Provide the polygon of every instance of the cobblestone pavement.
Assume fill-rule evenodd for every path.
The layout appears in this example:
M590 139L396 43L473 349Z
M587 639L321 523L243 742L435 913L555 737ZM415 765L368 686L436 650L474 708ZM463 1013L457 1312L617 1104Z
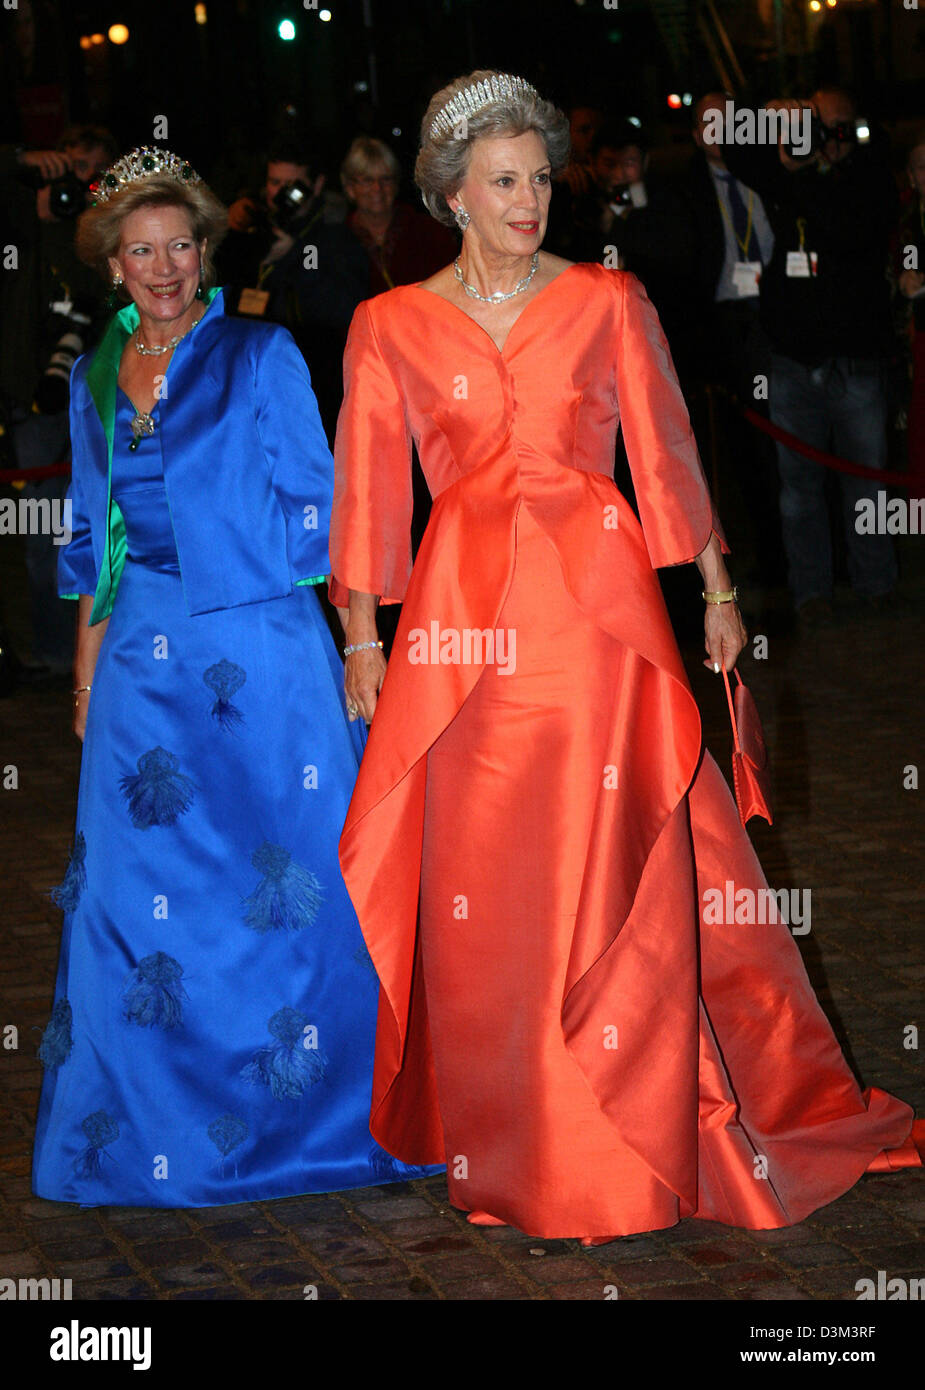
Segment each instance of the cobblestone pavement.
M0 959L0 1024L16 1024L20 1046L0 1052L4 1124L0 1158L0 1277L46 1276L73 1280L73 1298L135 1300L303 1300L307 1284L328 1300L601 1300L608 1284L625 1300L855 1300L858 1278L925 1276L920 1231L925 1209L925 1175L920 1169L863 1178L854 1189L795 1228L753 1233L694 1220L584 1252L574 1240L544 1240L505 1229L474 1229L448 1205L443 1178L350 1192L204 1210L83 1209L33 1198L29 1181L32 1130L40 1077L35 1042L50 1010L61 920L45 895L65 866L72 834L79 750L68 729L69 694L32 689L0 701L0 767L16 764L20 788L0 791L0 860L5 948ZM908 1024L922 1026L923 792L904 788L904 767L925 768L921 715L923 614L921 581L911 610L865 617L847 604L840 625L807 639L776 629L774 617L748 615L753 634L768 634L768 659L741 662L763 717L774 768L776 824L750 823L753 839L771 885L812 888L812 931L797 939L820 999L864 1084L884 1086L925 1112L921 1050L909 1046ZM708 744L728 772L731 740L722 688L698 664L697 644L685 643L685 656L703 714Z

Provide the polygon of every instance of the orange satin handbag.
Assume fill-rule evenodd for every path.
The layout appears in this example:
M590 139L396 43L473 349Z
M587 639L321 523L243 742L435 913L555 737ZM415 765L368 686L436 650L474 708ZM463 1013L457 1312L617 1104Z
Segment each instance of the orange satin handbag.
M743 826L752 816L761 816L773 825L769 793L770 776L767 751L762 728L755 701L736 669L737 685L733 699L727 672L722 668L734 737L733 774L736 801Z

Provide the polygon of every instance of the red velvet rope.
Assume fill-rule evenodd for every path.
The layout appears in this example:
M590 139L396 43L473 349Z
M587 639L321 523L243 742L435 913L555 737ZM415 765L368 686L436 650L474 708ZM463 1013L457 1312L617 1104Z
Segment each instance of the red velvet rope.
M0 482L7 482L12 483L21 482L25 483L53 476L65 476L71 473L71 462L60 462L54 464L25 471L18 469L0 469Z
M771 422L750 407L740 406L744 416L752 425L810 460L836 471L867 479L876 480L885 486L892 486L911 490L916 478L915 474L883 470L850 462L806 443L794 435Z
M743 414L750 424L805 457L819 464L839 472L880 482L885 486L904 488L910 491L916 479L916 474L877 469L851 462L807 444L796 436L771 422L750 407L740 406ZM0 469L0 482L29 482L53 476L65 476L71 472L70 462L61 462L24 472L18 469Z

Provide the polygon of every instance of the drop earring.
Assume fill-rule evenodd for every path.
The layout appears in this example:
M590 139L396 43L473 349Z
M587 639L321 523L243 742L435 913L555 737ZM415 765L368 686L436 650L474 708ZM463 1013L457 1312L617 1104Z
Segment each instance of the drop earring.
M465 231L471 220L470 215L460 203L453 213L461 233Z

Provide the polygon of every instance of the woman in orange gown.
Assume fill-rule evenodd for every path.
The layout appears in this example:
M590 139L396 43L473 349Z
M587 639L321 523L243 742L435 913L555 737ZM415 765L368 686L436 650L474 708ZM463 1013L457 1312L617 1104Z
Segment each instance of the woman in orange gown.
M420 285L397 288L358 307L347 346L331 544L333 601L348 608L347 706L373 724L341 842L341 866L381 983L371 1127L379 1143L408 1164L447 1163L450 1201L480 1224L511 1224L532 1235L600 1240L671 1225L688 1214L755 1229L790 1225L847 1190L867 1168L918 1164L910 1107L875 1087L861 1094L816 1000L787 925L716 924L706 892L768 888L725 781L702 743L700 723L654 569L696 560L708 591L728 590L723 541L657 314L633 275L539 254L553 175L566 159L560 114L519 79L478 72L437 93L424 120L417 177L432 213L465 227L459 262ZM734 602L707 607L707 664L731 668L746 639ZM412 439L435 501L413 569L410 548ZM388 670L375 644L375 601L404 603ZM617 425L622 425L642 525L612 480Z

